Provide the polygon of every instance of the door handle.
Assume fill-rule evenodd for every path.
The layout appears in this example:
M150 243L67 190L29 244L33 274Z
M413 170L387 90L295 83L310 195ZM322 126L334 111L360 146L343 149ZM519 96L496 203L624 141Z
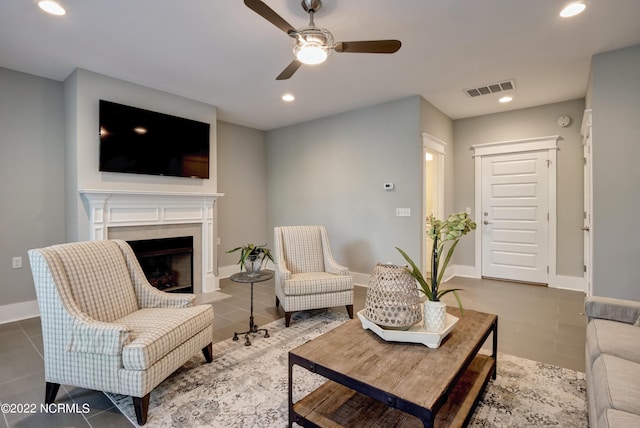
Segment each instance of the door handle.
M588 231L586 232L590 231L590 228L588 226L580 228L580 230L584 231Z
M486 225L493 224L487 220L485 220L484 219L483 224Z

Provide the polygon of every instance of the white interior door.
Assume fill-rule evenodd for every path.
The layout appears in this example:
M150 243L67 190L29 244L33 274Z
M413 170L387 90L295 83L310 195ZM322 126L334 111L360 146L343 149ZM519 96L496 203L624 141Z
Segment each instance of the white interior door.
M547 284L549 276L548 270L549 250L549 194L548 151L537 151L523 153L486 156L482 157L482 215L479 222L482 229L482 276L526 282Z

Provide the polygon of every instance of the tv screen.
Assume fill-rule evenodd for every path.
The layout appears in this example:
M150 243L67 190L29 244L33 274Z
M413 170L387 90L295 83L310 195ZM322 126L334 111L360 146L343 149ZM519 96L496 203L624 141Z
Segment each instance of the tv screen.
M110 101L100 100L99 105L100 144L99 171L186 177L209 178L209 140L210 124L115 103Z

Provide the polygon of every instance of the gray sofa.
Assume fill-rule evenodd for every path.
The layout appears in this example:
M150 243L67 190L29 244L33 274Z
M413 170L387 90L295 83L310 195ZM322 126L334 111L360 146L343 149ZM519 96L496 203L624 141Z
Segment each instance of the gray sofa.
M585 299L585 312L588 318L586 341L586 375L589 421L589 427L640 427L640 302L592 296Z

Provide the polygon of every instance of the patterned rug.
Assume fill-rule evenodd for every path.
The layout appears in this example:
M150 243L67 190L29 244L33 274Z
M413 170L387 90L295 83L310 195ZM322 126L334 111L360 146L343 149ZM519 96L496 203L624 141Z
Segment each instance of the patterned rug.
M252 346L246 347L242 338L237 343L230 339L213 346L214 362L205 365L202 355L196 356L152 391L150 401L147 427L286 427L288 419L287 388L288 351L347 321L346 313L322 310L295 314L290 327L285 329L283 319L262 327L269 328L270 338L253 335ZM498 378L490 382L470 422L469 427L587 427L584 373L503 354L498 354ZM295 365L294 370L294 402L323 384L324 379ZM135 415L130 397L112 394L107 395L135 426Z

